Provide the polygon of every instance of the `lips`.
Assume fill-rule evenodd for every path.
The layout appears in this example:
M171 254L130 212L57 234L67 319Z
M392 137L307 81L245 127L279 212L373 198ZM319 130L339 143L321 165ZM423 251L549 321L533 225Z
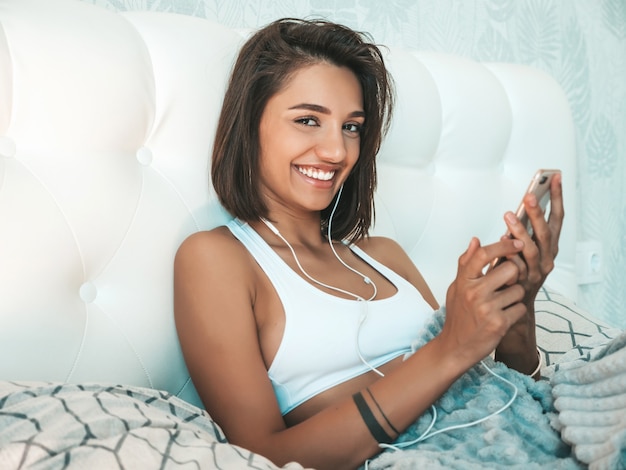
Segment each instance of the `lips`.
M331 180L334 176L336 172L335 170L330 171L322 170L318 168L312 167L306 167L296 166L297 170L302 174L310 178L315 179L321 181L327 181Z

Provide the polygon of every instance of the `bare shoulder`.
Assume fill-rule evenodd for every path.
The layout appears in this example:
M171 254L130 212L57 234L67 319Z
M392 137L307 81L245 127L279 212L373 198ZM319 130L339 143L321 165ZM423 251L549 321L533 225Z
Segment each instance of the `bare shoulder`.
M439 305L426 281L413 261L398 242L388 237L367 237L356 245L369 255L395 272L404 278L416 287L426 301L435 309L439 307Z
M255 278L250 255L243 245L235 238L227 227L222 226L211 230L194 233L184 240L177 251L174 263L174 277L175 313L176 317L200 314L204 317L217 315L221 312L230 310L234 307L242 314L247 315L251 306L255 288Z
M221 226L208 231L199 231L186 238L177 250L175 261L175 275L198 274L198 269L206 274L215 271L224 274L231 272L249 272L250 256L241 243L235 238L227 227Z
M240 245L228 228L224 226L220 226L210 230L196 232L187 237L180 246L176 253L177 258L182 258L199 256L219 256L224 250L231 251L240 251Z

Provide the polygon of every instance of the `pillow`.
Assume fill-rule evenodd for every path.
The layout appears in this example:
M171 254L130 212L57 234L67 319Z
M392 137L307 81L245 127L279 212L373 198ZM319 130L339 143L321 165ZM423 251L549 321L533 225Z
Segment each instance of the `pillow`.
M592 348L606 342L619 334L621 331L595 318L568 298L555 291L542 287L536 298L535 307L537 330L537 344L544 357L544 366L549 366L563 360L566 353L568 361L584 355Z

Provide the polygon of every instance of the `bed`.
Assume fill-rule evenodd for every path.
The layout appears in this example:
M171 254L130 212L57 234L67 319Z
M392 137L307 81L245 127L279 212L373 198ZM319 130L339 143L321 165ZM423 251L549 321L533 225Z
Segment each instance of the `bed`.
M0 358L0 468L279 468L264 458L228 443L219 427L203 409L184 364L174 325L172 307L172 267L174 253L185 236L229 221L208 183L208 160L224 87L235 55L247 33L202 19L166 13L142 12L120 13L73 0L0 0ZM397 87L397 112L380 154L374 233L396 238L419 267L441 303L455 272L457 259L473 235L488 243L504 233L503 212L514 208L537 167L556 167L563 171L566 214L557 266L537 300L539 346L545 359L546 373L568 351L582 356L601 338L614 337L616 331L576 307L576 139L567 100L556 81L538 69L507 63L479 63L466 58L388 46L384 53ZM303 468L295 462L284 468Z

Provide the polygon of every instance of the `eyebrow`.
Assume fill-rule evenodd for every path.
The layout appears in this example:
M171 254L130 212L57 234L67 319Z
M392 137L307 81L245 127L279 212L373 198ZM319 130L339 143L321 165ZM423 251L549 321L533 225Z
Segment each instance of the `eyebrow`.
M330 115L331 113L330 109L324 106L315 104L305 103L300 103L289 108L287 108L291 110L296 109L303 109L321 113L324 114ZM365 112L360 110L351 112L348 117L365 117Z

